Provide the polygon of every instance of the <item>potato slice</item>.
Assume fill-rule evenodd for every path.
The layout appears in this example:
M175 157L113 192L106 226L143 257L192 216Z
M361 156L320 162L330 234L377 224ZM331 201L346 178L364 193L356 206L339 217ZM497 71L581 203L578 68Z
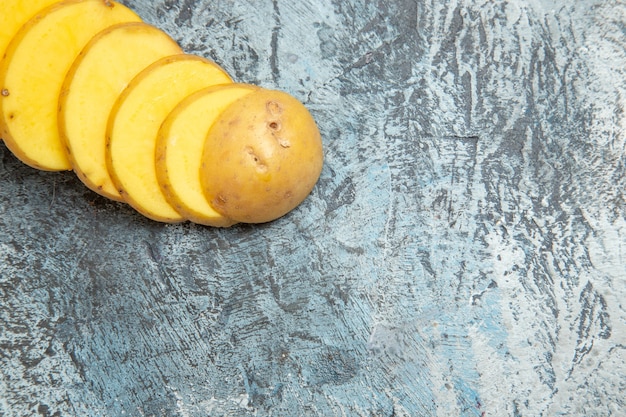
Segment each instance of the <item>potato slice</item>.
M23 162L38 169L54 171L72 169L69 160L59 137L57 119L58 100L64 78L73 61L87 42L102 29L120 22L139 21L139 17L129 9L118 3L99 0L67 0L49 7L22 26L10 43L0 64L0 133L9 149Z
M18 31L27 21L45 8L59 1L60 0L9 0L8 2L4 0L3 3L9 3L2 6L2 13L0 13L0 56L4 53L9 43Z
M323 161L323 152L320 134L313 118L303 104L284 92L269 90L257 90L230 105L220 116L210 129L204 147L201 170L201 182L209 203L224 216L239 222L252 223L263 223L279 218L300 204L312 190L321 172Z
M160 188L157 180L155 164L156 140L159 129L166 116L187 96L209 86L232 82L229 76L217 65L203 58L191 55L182 55L153 64L133 80L118 99L111 113L107 130L107 165L112 178L125 201L146 217L163 222L179 222L185 219L167 201Z
M63 85L59 103L59 128L61 140L65 143L72 167L84 184L94 191L113 200L123 201L108 172L105 159L105 135L109 115L117 98L136 75L153 63L165 57L183 54L181 48L166 33L155 27L144 23L130 23L113 26L95 36L85 47L70 69Z
M183 100L168 116L161 127L157 138L156 165L157 178L163 192L170 204L187 219L200 224L217 227L227 227L236 223L216 212L206 199L202 190L199 175L204 144L209 129L222 112L232 103L259 88L254 86L245 84L231 84L207 88L196 93Z

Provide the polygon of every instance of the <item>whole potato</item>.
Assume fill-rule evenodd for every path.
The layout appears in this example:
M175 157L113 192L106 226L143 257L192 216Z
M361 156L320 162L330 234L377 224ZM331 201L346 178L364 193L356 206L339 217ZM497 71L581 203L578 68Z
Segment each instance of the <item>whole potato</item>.
M216 211L237 222L252 223L263 223L279 218L296 207L308 196L318 179L323 165L323 154L321 136L313 118L303 104L288 94L274 90L260 89L235 102L226 109L210 129L204 146L201 170L201 181L205 195Z

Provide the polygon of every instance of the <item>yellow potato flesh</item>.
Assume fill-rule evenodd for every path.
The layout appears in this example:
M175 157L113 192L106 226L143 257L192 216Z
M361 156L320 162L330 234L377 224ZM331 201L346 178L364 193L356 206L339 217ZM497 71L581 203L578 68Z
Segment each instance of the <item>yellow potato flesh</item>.
M128 87L120 97L112 110L107 131L107 165L113 180L125 201L146 217L163 222L177 222L185 220L181 214L170 205L162 192L157 179L155 163L156 143L159 128L169 113L187 96L207 87L232 82L229 76L218 66L207 60L195 56L187 55L155 65L142 72Z
M322 143L318 128L309 112L298 100L283 92L268 90L258 90L233 103L220 116L210 129L204 147L201 170L201 183L209 203L224 216L238 222L253 223L263 223L279 218L300 204L312 190L321 172L323 161Z
M9 149L23 162L38 169L54 171L71 169L71 165L59 135L57 117L59 95L64 78L72 63L86 43L99 31L116 23L141 20L136 14L121 4L110 2L110 6L101 0L74 0L59 3L46 9L46 13L29 20L17 33L7 48L4 59L0 65L0 133Z
M0 54L3 54L11 40L22 26L32 17L43 9L59 1L60 0L3 0L2 13L0 13Z
M161 127L157 140L156 164L157 178L164 194L172 206L187 219L199 224L217 227L229 227L235 222L219 214L209 203L203 193L199 175L204 144L210 127L230 104L254 91L258 87L242 84L228 84L199 91L181 102L168 116Z
M105 136L109 115L117 98L136 75L153 63L165 57L182 54L181 48L167 34L153 26L143 23L129 23L115 26L101 32L91 40L71 67L64 83L59 103L59 127L61 139L66 145L72 167L83 183L96 192L111 199L121 201L122 199L108 172L105 157Z

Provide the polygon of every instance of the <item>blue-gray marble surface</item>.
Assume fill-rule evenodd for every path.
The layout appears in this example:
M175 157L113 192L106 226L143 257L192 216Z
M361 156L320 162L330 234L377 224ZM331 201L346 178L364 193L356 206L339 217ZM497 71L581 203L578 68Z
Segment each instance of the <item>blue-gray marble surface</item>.
M141 17L172 35L187 52L214 59L238 81L286 91L305 103L317 120L325 145L325 167L312 195L292 213L270 224L216 229L189 224L167 225L147 220L123 204L110 202L88 190L72 173L39 172L20 163L0 144L0 416L442 416L581 416L626 417L626 73L626 3L621 0L125 0Z

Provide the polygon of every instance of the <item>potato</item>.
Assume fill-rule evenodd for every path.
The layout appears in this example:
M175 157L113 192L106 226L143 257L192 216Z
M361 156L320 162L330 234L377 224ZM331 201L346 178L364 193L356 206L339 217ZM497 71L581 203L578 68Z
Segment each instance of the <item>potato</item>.
M227 227L233 225L234 221L219 214L207 201L203 192L199 175L204 144L210 127L230 104L259 88L254 86L245 84L229 84L207 88L191 95L180 103L167 117L161 127L157 139L156 162L157 177L163 193L171 205L188 220L200 224L217 227Z
M212 206L224 216L238 222L263 223L279 218L294 208L306 198L314 186L321 172L323 161L322 143L319 131L310 113L298 100L283 92L270 90L258 90L231 104L220 116L210 129L204 147L201 170L201 182L206 196Z
M171 223L187 220L214 227L227 227L239 222L262 223L281 217L296 206L310 193L320 174L323 161L322 142L317 126L304 105L285 93L233 82L223 69L207 59L187 54L164 32L145 23L131 10L111 0L4 0L0 14L0 52L4 51L0 66L0 137L19 160L35 168L52 171L72 169L90 189L110 199L126 202L149 219Z
M105 159L105 136L109 115L117 98L136 75L153 63L163 58L182 54L182 50L175 41L162 31L153 26L143 23L130 23L112 26L96 35L85 47L68 72L63 85L59 101L59 127L60 137L65 146L73 169L84 184L94 191L113 200L123 201L108 172Z
M8 46L3 60L0 64L0 133L9 149L23 162L36 168L53 171L72 169L59 136L57 118L58 100L64 78L72 63L84 45L99 31L116 23L141 20L136 14L121 4L99 0L68 0L52 6L26 23L17 33Z
M37 13L43 9L59 1L60 0L3 0L2 13L0 13L0 56L3 54L11 40L22 26Z
M167 60L161 61L145 70L133 80L118 99L111 112L107 132L106 160L108 168L114 183L125 201L146 217L163 222L177 222L185 220L168 202L162 192L157 179L155 164L156 141L159 128L168 114L186 97L206 87L232 82L229 76L217 65L205 59L190 55L183 55Z

